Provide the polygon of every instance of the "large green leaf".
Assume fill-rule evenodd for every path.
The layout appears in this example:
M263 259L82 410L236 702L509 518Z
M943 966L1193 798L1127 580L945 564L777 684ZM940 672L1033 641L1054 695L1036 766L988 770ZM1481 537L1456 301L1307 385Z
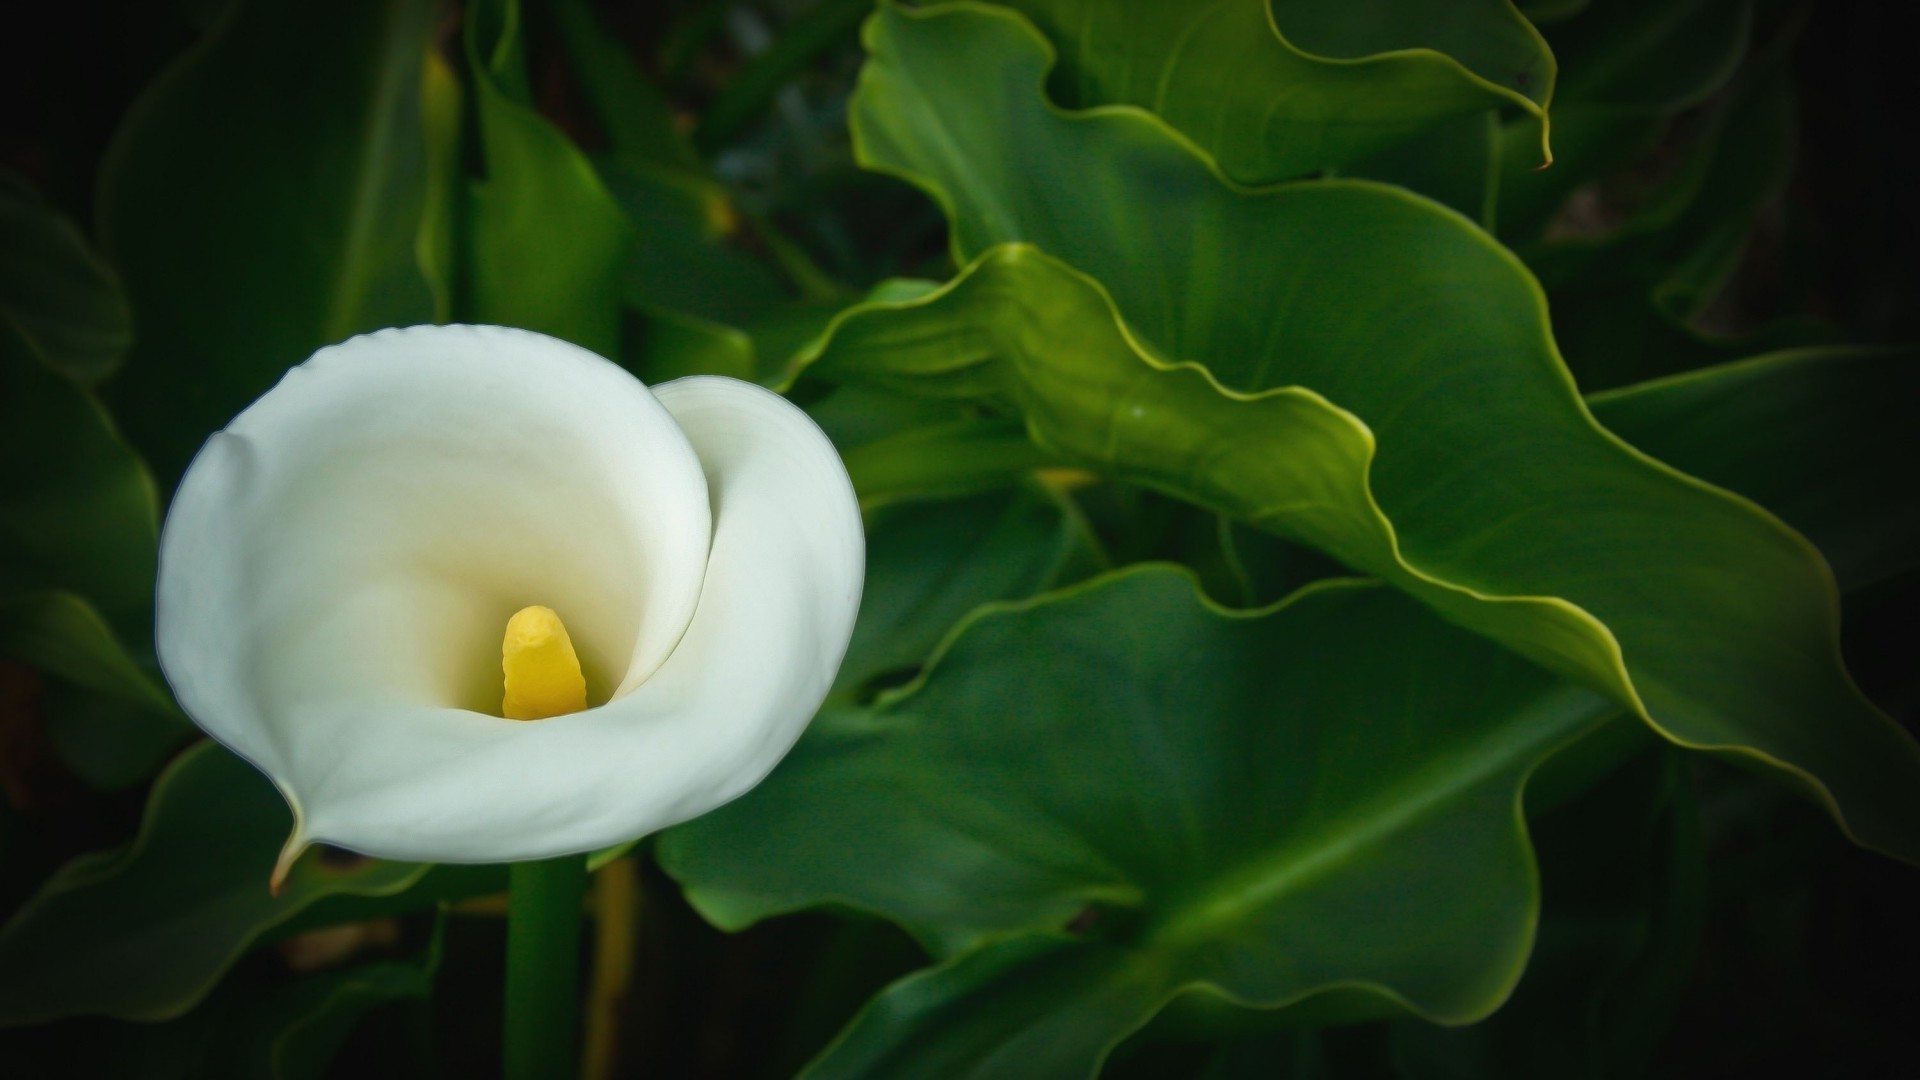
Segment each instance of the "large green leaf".
M1539 164L1545 145L1540 130L1555 78L1554 59L1539 35L1505 0L1477 0L1440 6L1402 0L1378 0L1363 7L1331 0L1231 0L1202 4L1174 4L1144 0L999 0L1029 17L1060 54L1049 85L1061 105L1081 109L1127 104L1152 111L1215 157L1227 175L1246 183L1268 182L1359 161L1447 120L1513 106L1531 116L1535 131L1532 161Z
M1860 843L1920 859L1920 747L1861 697L1837 659L1837 607L1832 580L1809 543L1751 505L1635 453L1591 420L1554 348L1539 287L1509 253L1460 217L1397 190L1359 182L1309 182L1250 192L1230 187L1154 120L1133 112L1061 117L1038 93L1049 57L1045 42L1016 17L954 6L912 11L887 6L866 29L873 52L852 117L865 160L918 182L949 207L957 253L978 258L949 289L918 301L850 308L824 346L821 371L937 394L988 395L1019 410L1042 445L1316 546L1417 596L1449 618L1613 696L1677 742L1777 765L1823 800Z
M67 1016L96 1015L149 1020L178 1016L200 1000L253 941L323 897L399 893L420 879L429 867L350 857L334 863L326 852L311 851L294 866L277 897L267 889L276 854L290 828L290 812L269 781L244 761L210 742L183 753L155 783L140 832L128 848L81 857L63 868L0 929L0 1026L36 1023Z
M429 320L434 308L414 250L425 196L425 144L420 125L422 62L438 5L427 0L357 0L320 6L284 0L235 0L209 34L137 102L111 147L101 176L100 221L104 246L123 279L139 331L133 352L108 390L120 418L167 488L205 437L317 348L368 330Z
M1778 353L1679 375L1588 397L1596 418L1628 442L1692 474L1750 497L1815 542L1844 590L1858 589L1920 568L1920 426L1912 423L1911 404L1920 400L1920 354L1904 349L1823 349Z
M820 1075L1085 1076L1108 1048L1178 994L1199 990L1269 1009L1335 988L1360 989L1433 1019L1458 1024L1492 1011L1517 979L1531 939L1538 887L1519 812L1519 790L1536 763L1615 706L1442 621L1393 590L1349 580L1313 587L1273 610L1235 614L1207 603L1187 573L1148 565L1028 604L988 610L963 626L915 688L868 713L824 716L782 767L750 796L662 837L660 858L705 916L728 928L802 905L832 901L887 914L952 959L879 997L816 1070Z
M0 318L10 321L47 363L76 381L92 383L114 370L131 341L130 314L116 277L99 259L76 227L47 206L19 176L0 170Z
M467 9L466 49L486 177L475 184L469 197L467 318L551 333L610 357L619 354L619 269L633 237L630 224L583 153L531 106L518 0L483 0Z

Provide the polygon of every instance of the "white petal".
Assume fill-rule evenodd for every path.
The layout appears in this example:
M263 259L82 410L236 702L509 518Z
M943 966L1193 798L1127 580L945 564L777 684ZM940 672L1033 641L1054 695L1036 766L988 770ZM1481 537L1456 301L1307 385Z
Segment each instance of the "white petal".
M768 773L796 740L830 687L852 630L864 574L864 540L857 502L837 453L806 415L776 394L737 380L697 376L654 388L701 456L714 513L713 549L697 611L673 655L645 682L597 709L525 724L507 723L498 744L476 745L455 760L442 754L440 743L484 728L466 723L440 725L409 716L384 736L387 752L410 761L444 760L444 765L390 785L310 807L310 836L372 854L442 861L503 861L539 858L604 847L695 817L746 791ZM513 798L513 813L501 813L489 802L506 794ZM412 822L404 833L390 827L395 820Z
M511 745L476 751L447 772L312 809L312 836L376 854L447 861L530 859L602 847L702 814L754 786L791 747L826 694L850 636L864 573L864 543L857 503L837 453L805 415L775 394L733 379L695 378L667 384L655 390L700 454L715 511L712 552L698 609L677 649L651 678L599 709L517 726ZM545 792L538 804L523 805L518 820L462 804L461 791L505 792L531 785ZM388 740L389 751L415 760L432 756L436 732L412 725ZM452 851L447 841L485 818L485 834L471 847ZM417 831L405 837L383 832L391 821L411 819ZM431 828L438 814L459 815Z
M609 773L603 741L578 737L593 726L499 719L501 630L515 609L538 602L562 613L588 672L590 696L644 680L673 653L699 602L712 528L705 482L694 450L656 399L626 372L584 350L544 336L492 327L419 327L368 335L319 352L207 443L181 482L162 534L156 629L160 660L184 707L210 733L264 769L291 799L309 838L388 856L487 861L594 847L626 836L606 814L586 826L574 818L579 780L603 786Z

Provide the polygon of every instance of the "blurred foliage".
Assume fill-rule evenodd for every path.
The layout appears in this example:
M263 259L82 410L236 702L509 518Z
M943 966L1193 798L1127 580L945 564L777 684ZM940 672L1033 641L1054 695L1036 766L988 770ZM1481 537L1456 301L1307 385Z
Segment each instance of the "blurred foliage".
M868 583L847 664L810 733L762 788L709 816L603 858L592 947L587 999L596 1076L1464 1077L1742 1075L1793 1067L1867 1078L1913 1071L1917 879L1920 844L1920 687L1910 630L1920 598L1914 175L1891 115L1915 73L1884 10L1774 0L1234 0L1200 5L1084 0L473 0L197 1L52 9L9 86L0 188L0 1055L20 1077L486 1075L496 1069L503 868L406 865L313 851L276 898L265 888L289 815L270 782L189 727L158 677L150 638L156 535L173 483L200 442L317 347L378 327L424 321L499 321L569 337L652 382L709 372L762 381L806 407L842 451L868 519Z

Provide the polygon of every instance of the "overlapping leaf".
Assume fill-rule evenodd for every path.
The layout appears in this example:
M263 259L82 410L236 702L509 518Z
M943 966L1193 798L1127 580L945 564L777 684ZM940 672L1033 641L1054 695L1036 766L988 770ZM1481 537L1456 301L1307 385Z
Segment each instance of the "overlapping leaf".
M1633 453L1591 421L1553 349L1537 284L1483 233L1427 202L1361 182L1302 184L1250 192L1228 186L1152 119L1126 111L1072 119L1050 111L1039 94L1049 58L1046 43L1019 19L964 6L908 11L888 6L866 30L874 54L855 105L855 133L867 162L918 181L950 208L957 252L979 257L950 289L918 302L853 309L824 345L821 370L935 393L992 396L1019 409L1042 444L1312 544L1415 595L1449 618L1613 696L1677 741L1776 764L1823 799L1861 843L1910 858L1920 856L1920 748L1860 697L1836 658L1836 603L1830 578L1807 542L1746 503ZM1094 279L1013 241L1035 243Z
M1511 106L1530 116L1535 131L1532 161L1542 161L1544 111L1553 93L1555 61L1538 34L1505 0L1437 5L1387 0L1366 7L1326 0L1231 0L1202 4L1172 4L1141 0L999 0L1029 17L1060 53L1049 87L1061 104L1074 109L1127 104L1153 111L1216 158L1227 175L1248 184L1282 179L1360 161L1445 121Z
M1910 422L1911 404L1920 398L1920 356L1910 349L1835 349L1785 351L1590 396L1588 400L1598 421L1630 443L1679 468L1755 500L1816 543L1844 590L1866 587L1920 568L1920 426Z
M0 318L11 322L44 361L70 378L90 384L112 372L131 342L130 316L116 276L104 265L74 225L49 209L21 178L0 171L0 280Z
M665 836L660 857L705 915L726 927L813 902L836 901L887 914L954 959L906 980L875 1001L816 1069L817 1075L1084 1076L1113 1044L1178 994L1201 986L1243 1004L1274 1008L1334 987L1361 988L1431 1018L1458 1023L1490 1012L1516 980L1531 937L1537 888L1518 809L1519 790L1535 763L1615 707L1443 622L1391 589L1345 581L1309 589L1276 609L1235 615L1207 604L1188 574L1149 566L971 620L915 689L870 713L825 716L789 761L750 797Z
M382 895L398 894L421 879L430 867L355 858L335 866L313 852L296 865L277 898L266 887L275 855L289 828L289 814L279 794L252 766L212 743L203 743L177 758L155 785L139 836L126 849L84 857L65 866L0 929L0 1026L41 1022L65 1016L100 1015L146 1020L177 1016L194 1005L253 941L324 897L343 894Z
M16 657L60 678L137 704L168 732L177 734L173 701L128 649L128 641L143 649L151 605L157 529L154 491L143 467L90 396L42 362L34 346L7 319L0 319L0 617L0 654Z
M359 0L320 7L284 0L237 0L198 46L179 61L135 106L112 146L101 176L100 223L105 250L123 279L139 333L127 365L108 389L116 414L168 489L203 440L314 350L360 332L432 319L434 304L414 248L425 198L425 146L420 119L423 58L437 7L427 0Z
M1555 163L1551 169L1538 170L1528 156L1535 135L1530 122L1509 123L1503 130L1499 202L1501 236L1520 242L1537 240L1569 194L1628 163L1653 145L1675 114L1704 100L1729 79L1747 50L1753 19L1752 4L1744 0L1618 0L1584 7L1547 30L1560 70L1553 111Z
M912 670L928 658L948 629L977 607L991 602L1024 598L1071 579L1076 569L1093 565L1082 525L1061 501L1022 487L954 499L909 501L881 507L869 518L866 584L852 639L836 680L836 696L855 692L877 677Z
M467 318L551 333L610 357L619 354L619 268L631 241L631 226L584 155L530 104L518 0L491 0L475 4L466 17L466 49L487 176L470 191Z

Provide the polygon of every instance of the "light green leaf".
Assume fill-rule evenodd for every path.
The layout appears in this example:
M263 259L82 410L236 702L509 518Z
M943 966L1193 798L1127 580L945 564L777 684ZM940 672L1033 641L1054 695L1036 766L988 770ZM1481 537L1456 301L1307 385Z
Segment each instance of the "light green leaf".
M279 896L270 895L267 881L292 822L284 800L255 768L213 743L203 743L182 754L155 783L140 832L126 849L80 857L62 868L0 930L0 1026L31 1024L79 1014L154 1021L180 1015L197 1003L254 941L320 898L342 894L380 895L400 892L420 879L429 867L349 857L339 864L317 849L295 864Z
M474 184L469 199L468 318L553 334L609 357L619 354L619 269L632 241L632 227L582 152L532 107L527 84L518 0L480 0L466 12L466 50L487 178Z
M1753 499L1814 541L1844 589L1853 591L1920 568L1920 428L1911 421L1912 402L1920 401L1920 355L1909 349L1836 349L1776 353L1590 396L1588 400L1598 421L1635 446L1681 469Z
M425 197L425 142L421 130L422 64L438 5L427 0L357 0L320 6L286 0L235 0L212 30L137 101L108 152L101 176L100 217L103 246L122 276L139 331L132 353L108 390L117 415L168 488L202 440L317 348L372 329L429 320L435 312L414 250Z
M1172 4L1141 0L1000 0L1031 19L1060 55L1048 86L1060 104L1077 110L1127 104L1153 112L1213 156L1227 175L1249 184L1282 179L1359 161L1448 120L1511 106L1530 116L1535 129L1531 161L1543 161L1545 108L1553 92L1555 61L1536 31L1504 0L1476 0L1443 6L1394 0L1357 5L1329 0L1225 0L1204 4Z
M1920 859L1920 746L1862 698L1837 660L1837 604L1831 579L1809 543L1748 503L1638 455L1592 422L1553 347L1539 287L1511 255L1458 216L1396 190L1358 182L1316 182L1249 191L1229 186L1151 117L1117 112L1070 119L1048 109L1037 90L1050 54L1025 23L979 9L952 6L914 11L885 7L866 30L873 54L855 103L854 126L865 161L915 180L949 208L957 254L979 257L947 290L915 303L856 307L843 316L819 361L830 378L879 380L921 393L990 397L1020 411L1041 446L1310 544L1410 592L1451 619L1616 698L1677 742L1777 766L1820 798L1861 844Z
M1520 788L1536 763L1615 707L1434 616L1395 591L1349 580L1311 587L1275 609L1235 614L1205 602L1188 573L1149 565L1030 603L987 610L962 626L918 685L869 713L823 717L779 770L748 797L662 837L659 858L709 920L733 928L776 912L829 901L886 914L953 959L882 994L818 1065L816 1075L1086 1076L1110 1047L1180 993L1201 991L1269 1010L1339 987L1452 1024L1492 1011L1518 978L1531 938L1538 887L1519 814Z
M10 322L46 363L73 380L90 385L112 372L131 343L130 313L116 277L99 259L79 229L48 207L23 179L9 171L0 171L0 318Z
M910 496L957 495L1003 487L1053 461L1033 444L1019 425L996 419L968 418L916 427L841 452L858 497L867 507Z

